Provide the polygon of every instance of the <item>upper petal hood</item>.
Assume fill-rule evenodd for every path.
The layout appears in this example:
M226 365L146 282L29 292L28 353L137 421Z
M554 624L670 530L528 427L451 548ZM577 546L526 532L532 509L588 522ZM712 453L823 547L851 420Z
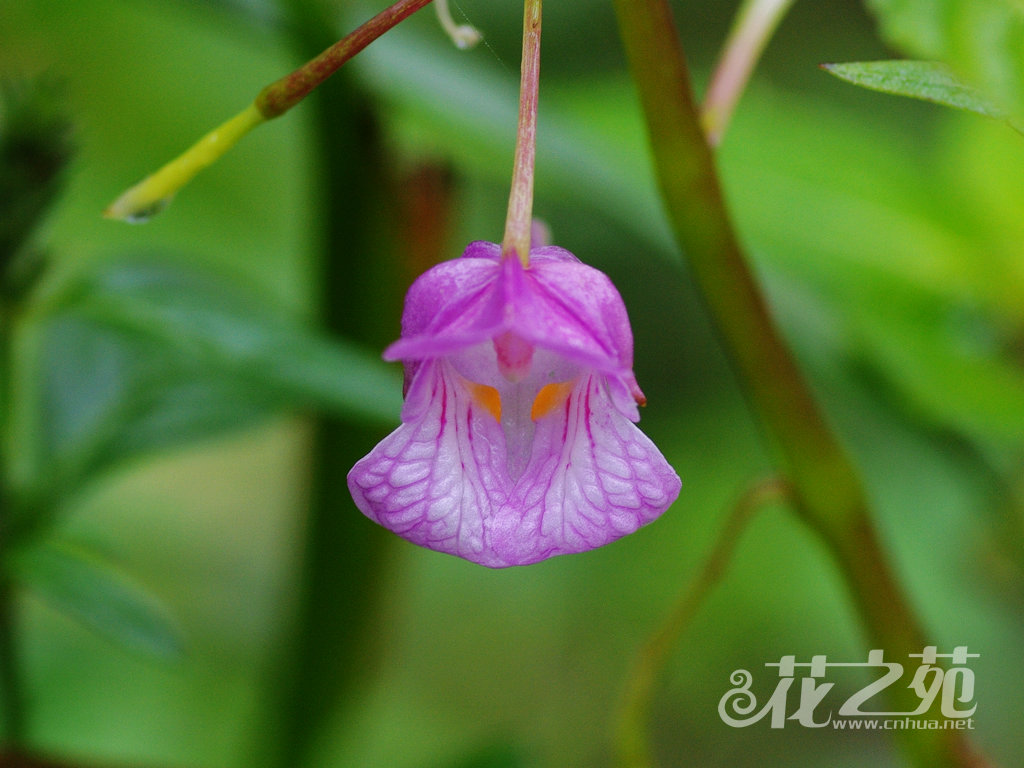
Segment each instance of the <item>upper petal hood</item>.
M631 378L633 348L629 320L621 297L605 274L584 264L566 250L551 246L532 249L529 267L524 268L516 258L502 259L499 245L477 241L469 245L461 258L439 264L417 279L407 295L402 322L402 338L385 350L385 359L413 361L444 356L510 331L537 347L547 349L594 370Z

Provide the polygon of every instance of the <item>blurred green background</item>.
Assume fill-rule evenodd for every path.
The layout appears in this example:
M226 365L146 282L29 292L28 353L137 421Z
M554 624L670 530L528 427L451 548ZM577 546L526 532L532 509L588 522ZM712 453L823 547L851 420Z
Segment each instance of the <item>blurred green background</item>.
M307 727L308 765L413 767L610 766L611 727L630 661L702 561L732 503L772 467L664 221L609 2L574 0L546 8L536 205L560 244L611 275L629 306L636 339L636 372L650 402L641 421L683 478L682 496L661 520L605 550L493 572L386 536L338 496L330 512L346 522L344 558L364 576L338 585L336 697L325 695L320 720L283 708L294 624L303 614L303 549L317 497L312 416L319 399L259 385L264 358L222 355L249 368L219 385L218 350L184 364L172 330L111 348L40 310L15 353L31 357L56 453L145 359L149 392L170 381L169 398L195 397L194 407L154 400L94 472L59 498L58 534L106 553L162 603L178 625L185 653L168 661L119 647L28 594L22 603L30 744L81 765L269 766L279 731ZM863 473L892 562L940 651L966 644L976 654L976 743L1002 766L1022 764L1024 598L1024 138L994 121L854 89L817 70L818 62L891 58L862 5L849 0L798 3L773 40L718 154L729 205L782 326L822 403ZM501 238L515 126L521 5L511 0L460 0L453 9L485 32L486 45L456 52L427 9L370 47L324 98L256 131L185 190L166 213L142 227L105 221L99 213L121 191L247 104L259 89L377 10L381 3L247 0L0 0L0 77L46 76L59 83L77 147L62 193L31 242L50 259L41 299L107 280L113 265L158 263L168 309L187 313L192 269L243 290L251 312L312 328L325 316L376 382L339 412L344 450L358 457L397 422L399 383L368 363L397 332L400 297L416 273L475 239ZM730 569L678 646L652 706L653 741L663 766L887 766L901 763L883 732L726 727L716 709L738 667L767 682L766 664L785 654L863 661L867 649L848 596L823 548L783 505L767 506L746 531ZM674 2L700 93L736 7L733 2ZM244 327L222 329L223 348L245 348ZM852 672L836 683L851 694L868 681ZM373 174L350 161L369 147Z

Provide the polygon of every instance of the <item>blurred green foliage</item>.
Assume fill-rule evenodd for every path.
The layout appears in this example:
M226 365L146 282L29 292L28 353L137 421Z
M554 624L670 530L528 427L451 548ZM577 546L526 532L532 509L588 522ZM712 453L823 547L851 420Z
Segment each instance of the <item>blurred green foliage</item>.
M283 671L306 590L301 563L312 484L309 413L327 411L342 421L339 452L362 453L397 420L401 376L378 360L378 344L399 332L392 300L431 259L455 256L466 242L501 235L514 130L521 4L460 0L456 10L485 32L487 44L469 53L453 50L426 10L374 44L352 64L340 91L373 120L328 128L309 103L251 135L146 227L127 227L98 218L107 201L239 108L301 59L294 40L331 39L378 9L374 3L142 0L9 0L0 7L0 78L49 74L63 81L78 148L62 196L22 246L47 254L47 272L18 310L8 386L16 405L3 437L22 530L36 534L6 567L25 583L23 647L33 747L74 764L251 766L280 728ZM1024 140L997 122L853 89L817 71L818 62L889 58L863 9L851 0L797 4L777 33L718 157L731 209L780 320L822 402L864 474L894 563L936 644L977 651L977 744L1006 766L1022 755L1020 638L1024 624L1024 193ZM338 696L305 734L308 765L431 767L608 765L609 728L631 655L659 622L707 550L730 504L771 467L662 217L634 94L625 73L608 2L576 0L547 8L535 211L552 225L557 241L612 276L631 310L639 376L649 400L642 424L680 472L684 494L661 521L604 550L497 573L385 538L347 502L332 511L346 522L347 558L374 563L362 601L340 593L336 632L358 634L339 658ZM866 650L849 599L821 547L782 507L770 507L751 524L729 573L683 640L654 705L653 730L662 765L884 766L898 763L883 733L727 728L715 709L734 668L761 669L785 653L862 659ZM946 58L972 80L972 29L982 11L1020 20L1009 2L961 3L942 26L909 23L882 0L871 3L888 37L909 55ZM677 2L680 31L702 82L728 25L734 4ZM372 215L349 217L327 238L329 201L357 183L336 170L352 143L369 135L379 151L375 177L358 179ZM975 84L1015 112L1012 48L994 47L994 80ZM425 168L449 180L425 229L413 205ZM185 649L175 662L126 652L68 620L75 617L148 650ZM332 307L328 275L354 281ZM324 316L345 335L329 338L314 322ZM298 31L305 17L336 28ZM839 686L855 691L866 681L851 674Z
M71 148L69 116L63 112L58 86L53 81L16 79L11 76L0 84L0 181L0 209L5 212L0 228L0 254L4 255L4 274L10 274L12 270L8 263L55 197L59 189L61 172L69 159ZM8 285L5 290L10 291L15 287Z

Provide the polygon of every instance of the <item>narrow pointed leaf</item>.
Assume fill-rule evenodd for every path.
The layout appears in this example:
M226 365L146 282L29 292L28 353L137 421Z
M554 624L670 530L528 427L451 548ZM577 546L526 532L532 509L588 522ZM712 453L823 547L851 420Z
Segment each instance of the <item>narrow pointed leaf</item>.
M159 345L166 355L185 357L251 388L254 392L272 394L289 406L319 406L338 415L388 423L395 420L400 404L397 369L390 369L376 354L324 336L287 317L258 296L213 275L166 262L139 260L98 275L86 288L76 311L96 322Z
M127 648L161 658L173 658L183 653L181 636L169 613L156 598L120 571L117 566L88 550L68 542L47 542L18 553L11 558L10 566L18 583L50 606Z
M845 81L869 89L895 95L919 99L996 118L1005 118L1005 113L975 88L961 80L949 67L939 62L903 60L821 64L822 69Z
M908 57L942 61L978 87L1015 120L1024 116L1024 58L1020 55L1024 47L1024 13L1018 0L875 0L868 0L867 5L878 19L880 29L887 42Z

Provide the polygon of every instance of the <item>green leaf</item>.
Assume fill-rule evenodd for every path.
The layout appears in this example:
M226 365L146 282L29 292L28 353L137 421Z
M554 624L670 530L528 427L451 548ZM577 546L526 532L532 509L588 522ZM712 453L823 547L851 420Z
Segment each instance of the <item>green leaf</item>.
M117 329L145 343L152 344L176 360L189 360L243 385L262 397L271 396L292 407L318 407L338 416L376 423L394 423L401 405L398 369L383 362L377 354L340 340L331 340L281 313L260 296L244 290L235 283L198 270L185 269L180 265L142 258L101 273L87 285L75 312L107 327Z
M140 257L131 262L111 264L83 279L35 329L33 354L23 356L31 370L20 375L31 416L18 419L21 434L29 435L19 446L33 455L24 470L37 525L45 522L62 500L87 480L124 461L238 429L290 409L320 409L346 419L377 424L395 424L401 408L400 372L372 353L320 335L273 307L272 303L222 277L160 258Z
M962 81L944 64L937 62L902 60L821 64L822 69L843 80L862 87L890 94L919 99L996 118L1005 118L1005 113L993 104L976 89Z
M941 61L949 65L966 80L974 84L1013 118L1024 117L1024 16L1024 6L1015 0L869 0L868 5L878 18L884 35L890 43L909 57Z
M47 522L63 500L83 483L123 461L248 426L284 408L280 400L244 386L199 361L172 354L145 339L102 325L83 315L77 307L67 307L45 319L31 335L32 345L17 362L24 368L17 379L23 388L14 440L19 445L18 486L27 487L29 529Z
M180 632L161 603L138 584L131 580L112 563L81 547L67 542L49 541L18 552L10 557L8 566L16 582L52 607L127 648L161 658L172 658L182 655L183 647Z
M145 339L99 323L77 311L61 313L50 322L42 339L41 362L48 375L43 382L40 422L44 456L71 475L102 471L106 466L135 455L149 453L247 426L281 409L281 401L244 386L199 361L170 353Z

